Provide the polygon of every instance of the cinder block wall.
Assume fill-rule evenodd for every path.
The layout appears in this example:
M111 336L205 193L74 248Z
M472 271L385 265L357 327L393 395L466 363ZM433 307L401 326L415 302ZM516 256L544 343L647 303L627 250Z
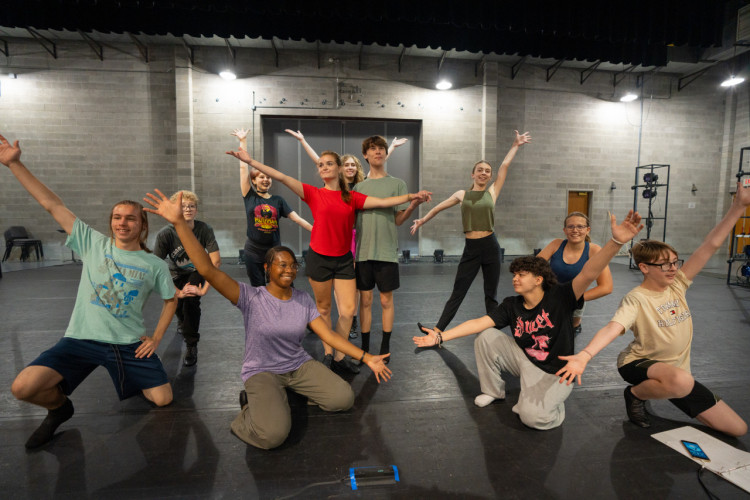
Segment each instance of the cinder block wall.
M480 66L473 61L446 60L442 71L453 74L456 88L445 93L432 89L437 75L437 60L405 57L399 70L399 56L356 54L280 51L278 65L272 51L240 49L235 63L239 79L229 83L215 76L226 60L226 48L197 48L194 65L186 60L184 47L150 46L150 62L144 63L134 45L105 50L105 61L98 61L85 43L64 42L57 61L34 44L12 43L13 58L0 62L20 74L16 81L0 75L0 133L21 141L26 164L61 196L75 213L101 230L107 230L107 212L115 199L138 199L155 186L169 193L180 188L194 189L203 200L199 217L214 225L224 255L234 256L245 241L237 162L223 153L238 143L229 133L237 127L253 127L250 146L262 162L262 115L272 116L418 120L422 121L420 187L434 191L434 203L421 206L421 214L456 190L470 186L470 166L483 157L497 168L512 142L514 129L533 132L533 144L523 147L513 164L496 209L496 231L507 254L528 253L560 235L567 204L567 190L592 190L593 241L602 242L608 233L607 211L621 217L633 204L634 168L639 164L666 163L671 165L667 238L680 252L690 253L727 207L740 147L749 143L748 89L724 90L717 86L721 75L709 73L677 93L675 80L657 73L645 76L643 104L612 102L615 93L634 83L627 77L613 89L611 74L595 73L580 85L580 71L561 69L547 82L545 69L526 65L512 79L510 68L490 62ZM0 173L0 228L23 224L44 241L47 255L55 256L63 239L54 223L6 172ZM444 212L420 230L420 253L429 255L436 247L457 255L464 245L458 208ZM359 90L336 96L337 80ZM163 225L152 217L153 232Z

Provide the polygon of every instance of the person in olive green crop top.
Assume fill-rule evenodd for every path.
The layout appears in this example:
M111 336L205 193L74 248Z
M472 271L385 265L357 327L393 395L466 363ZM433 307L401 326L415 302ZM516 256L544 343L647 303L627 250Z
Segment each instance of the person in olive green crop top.
M521 134L516 130L515 138L498 171L497 177L492 184L492 166L482 159L473 166L471 177L473 182L470 190L459 190L430 210L424 217L414 220L410 233L414 235L419 228L442 211L460 203L464 235L466 239L465 246L457 271L452 293L445 305L441 316L434 328L441 331L446 328L455 315L479 270L481 267L484 281L485 305L488 314L498 303L496 297L501 265L500 258L500 248L494 233L494 207L506 179L509 166L521 146L532 141L529 132Z

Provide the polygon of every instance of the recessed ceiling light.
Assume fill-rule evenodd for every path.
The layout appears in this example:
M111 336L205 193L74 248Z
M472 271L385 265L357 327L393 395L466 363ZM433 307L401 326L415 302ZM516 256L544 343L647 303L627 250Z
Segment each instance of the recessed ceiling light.
M235 73L230 70L224 70L219 73L220 77L226 80L234 80L237 78L236 77Z
M622 102L631 102L638 99L637 95L632 93L628 93L624 95L620 98L621 103Z
M745 79L741 77L739 77L732 75L732 76L723 82L721 84L722 87L729 87L737 85L745 81Z
M451 88L452 88L452 83L449 81L445 80L441 80L436 84L436 88L439 90L447 90Z

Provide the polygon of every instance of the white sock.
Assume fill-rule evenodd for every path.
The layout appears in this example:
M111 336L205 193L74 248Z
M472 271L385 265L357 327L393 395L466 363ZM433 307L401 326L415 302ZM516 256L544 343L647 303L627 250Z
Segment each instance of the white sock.
M493 402L496 398L486 394L481 394L475 397L474 404L479 407L485 407Z

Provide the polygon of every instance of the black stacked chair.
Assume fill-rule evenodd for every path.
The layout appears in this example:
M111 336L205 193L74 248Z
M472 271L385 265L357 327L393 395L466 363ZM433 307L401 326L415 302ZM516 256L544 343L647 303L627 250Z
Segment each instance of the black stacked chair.
M24 261L28 259L32 248L35 250L37 260L44 257L43 249L41 240L31 238L24 226L12 226L4 232L6 244L6 249L2 261L6 261L10 255L14 247L21 247L21 260Z

